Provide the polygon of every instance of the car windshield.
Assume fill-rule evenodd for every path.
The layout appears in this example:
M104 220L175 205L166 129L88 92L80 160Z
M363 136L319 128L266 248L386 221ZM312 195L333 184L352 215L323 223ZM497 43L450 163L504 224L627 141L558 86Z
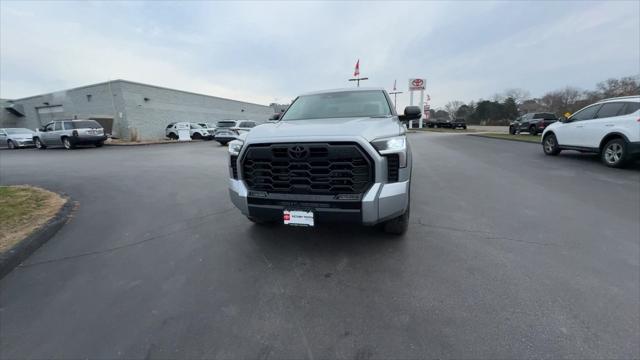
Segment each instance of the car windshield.
M72 121L70 122L72 126L74 129L93 128L102 128L102 126L97 122L93 120L82 120L78 121Z
M5 129L5 130L9 135L20 134L32 134L35 132L31 130L24 128L7 128L9 129Z
M366 117L388 116L392 114L389 104L386 97L382 91L378 90L372 90L370 91L348 91L307 95L301 96L294 101L282 118L283 121L329 118Z
M217 123L217 127L222 128L226 128L235 126L235 121L220 121Z

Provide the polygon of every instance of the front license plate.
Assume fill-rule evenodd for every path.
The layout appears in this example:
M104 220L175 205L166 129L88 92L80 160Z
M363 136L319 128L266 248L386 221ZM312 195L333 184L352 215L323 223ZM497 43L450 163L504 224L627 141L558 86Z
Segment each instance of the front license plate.
M313 212L302 211L292 210L284 210L283 215L284 225L305 226L314 226L314 216Z

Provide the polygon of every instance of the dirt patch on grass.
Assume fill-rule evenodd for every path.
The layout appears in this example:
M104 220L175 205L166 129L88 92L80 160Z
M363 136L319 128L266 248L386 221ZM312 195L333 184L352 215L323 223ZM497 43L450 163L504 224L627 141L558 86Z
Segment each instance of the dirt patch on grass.
M0 253L5 252L24 239L34 231L45 224L56 215L61 208L66 203L66 199L55 193L50 191L35 187L26 185L18 185L16 186L0 186Z

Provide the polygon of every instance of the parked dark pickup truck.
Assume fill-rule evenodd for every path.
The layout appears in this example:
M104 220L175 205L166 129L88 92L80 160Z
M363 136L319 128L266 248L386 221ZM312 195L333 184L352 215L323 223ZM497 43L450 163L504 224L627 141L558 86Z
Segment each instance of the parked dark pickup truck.
M466 130L467 126L465 120L462 118L460 118L455 120L450 123L450 127L453 129L461 128Z
M537 135L541 133L547 126L559 120L556 115L552 113L528 113L521 116L511 123L509 129L509 134L516 134L522 132L527 132L533 135Z
M426 123L426 127L433 128L449 128L454 129L459 128L466 129L466 123L464 119L460 118L455 120L443 119L431 120L427 122Z

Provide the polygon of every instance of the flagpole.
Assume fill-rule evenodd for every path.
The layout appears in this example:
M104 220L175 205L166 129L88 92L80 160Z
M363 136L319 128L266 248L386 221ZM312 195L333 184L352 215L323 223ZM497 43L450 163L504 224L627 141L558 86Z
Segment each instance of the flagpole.
M360 81L368 80L368 77L360 77L359 60L358 58L355 68L353 78L348 79L348 81L356 81L357 87L359 87Z

